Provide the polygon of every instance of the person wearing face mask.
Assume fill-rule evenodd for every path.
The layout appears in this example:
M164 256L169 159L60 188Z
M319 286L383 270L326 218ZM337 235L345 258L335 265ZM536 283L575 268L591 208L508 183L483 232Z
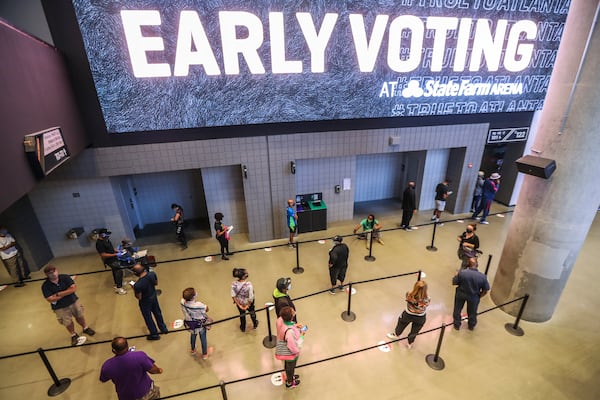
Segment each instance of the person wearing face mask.
M233 277L237 278L237 280L233 281L231 285L231 294L233 301L237 308L240 314L240 330L244 333L246 330L246 313L249 313L253 324L253 329L256 329L259 323L256 316L255 309L255 297L252 283L248 279L248 271L244 268L233 268Z
M205 323L208 319L207 313L209 309L207 305L197 300L197 294L194 288L190 287L183 290L181 302L181 307L185 321L194 321L198 323L192 325L188 323L187 325L190 332L191 353L196 355L196 337L199 336L200 338L202 353L202 359L205 360L209 358L209 350L207 342L207 330L205 326Z
M341 236L337 235L332 238L333 246L329 252L329 258L328 262L330 281L332 286L328 293L333 295L336 293L336 289L342 292L344 282L346 275L348 266L349 250L348 246L346 244L342 243L343 239ZM339 280L340 284L336 285Z
M475 233L476 229L476 224L469 224L466 229L467 230L457 237L457 239L459 242L459 246L457 252L458 258L462 261L461 265L461 269L467 268L470 258L474 258L478 256L477 255L480 243L478 237Z
M155 286L158 284L157 275L152 271L148 271L139 263L132 268L133 273L139 278L135 283L131 283L134 290L135 296L139 301L139 306L146 325L150 333L146 338L149 340L159 340L158 328L164 334L168 333L167 327L164 321L158 300ZM154 322L153 315L156 320Z
M354 227L353 233L356 234L358 230L362 228L362 231L359 235L359 239L366 239L366 248L369 249L370 241L369 235L373 234L373 239L383 245L384 243L381 237L380 231L382 228L381 224L378 221L373 214L370 214L358 224Z
M47 265L43 270L47 278L44 282L41 287L44 298L50 303L59 323L65 326L71 335L71 346L82 345L86 340L85 336L80 337L75 330L73 319L74 318L82 328L84 333L90 336L94 335L95 331L86 324L83 307L80 303L76 294L76 286L74 281L69 275L63 274L59 274L57 268L51 265Z
M291 283L291 278L287 277L288 278L279 278L276 283L276 287L273 293L273 298L277 317L280 317L280 313L283 308L287 306L293 308L294 312L293 320L296 321L295 313L296 309L288 293L292 286Z
M480 219L480 224L486 225L490 223L486 219L489 214L491 205L499 188L501 175L495 172L490 175L489 179L485 180L482 189L482 199L479 205L471 217L473 219ZM483 211L481 219L477 216Z
M410 181L403 193L402 204L402 208L403 212L402 217L401 228L407 231L411 231L410 222L414 214L417 210L416 204L415 187L415 182Z

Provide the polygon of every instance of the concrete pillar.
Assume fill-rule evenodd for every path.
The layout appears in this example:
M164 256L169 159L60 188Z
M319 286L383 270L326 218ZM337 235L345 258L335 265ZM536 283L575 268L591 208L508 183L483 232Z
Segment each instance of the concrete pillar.
M538 132L532 147L533 155L556 160L557 169L549 179L526 176L520 193L492 287L491 298L498 305L526 294L531 295L523 316L526 321L541 322L549 320L552 316L600 203L600 30L598 26L598 0L572 0L570 9L542 114ZM505 307L505 311L515 316L519 307L517 303Z

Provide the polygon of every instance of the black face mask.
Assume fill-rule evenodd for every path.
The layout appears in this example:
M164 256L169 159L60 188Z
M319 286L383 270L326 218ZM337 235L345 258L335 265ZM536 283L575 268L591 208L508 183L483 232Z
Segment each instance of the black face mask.
M473 230L469 229L467 229L466 232L469 233L473 233Z

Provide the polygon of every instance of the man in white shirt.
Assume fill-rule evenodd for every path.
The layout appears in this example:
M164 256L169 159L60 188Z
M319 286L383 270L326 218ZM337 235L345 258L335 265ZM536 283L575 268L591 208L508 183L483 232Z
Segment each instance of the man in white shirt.
M17 247L17 242L8 232L4 227L0 227L0 256L11 278L16 282L22 283L23 280L29 278L28 273L26 273L25 268L24 261ZM22 284L18 285L22 287Z

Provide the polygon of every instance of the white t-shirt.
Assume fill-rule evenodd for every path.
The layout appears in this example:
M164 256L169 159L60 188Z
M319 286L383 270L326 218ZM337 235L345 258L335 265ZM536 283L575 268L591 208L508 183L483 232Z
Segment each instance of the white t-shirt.
M18 251L15 245L5 250L0 251L0 257L4 260L11 258L17 255ZM9 234L7 233L4 237L0 236L0 248L15 242L14 238Z
M241 304L244 306L251 304L254 300L253 286L251 282L247 281L242 282L238 281L233 281L231 287L231 298L235 297L239 302Z

